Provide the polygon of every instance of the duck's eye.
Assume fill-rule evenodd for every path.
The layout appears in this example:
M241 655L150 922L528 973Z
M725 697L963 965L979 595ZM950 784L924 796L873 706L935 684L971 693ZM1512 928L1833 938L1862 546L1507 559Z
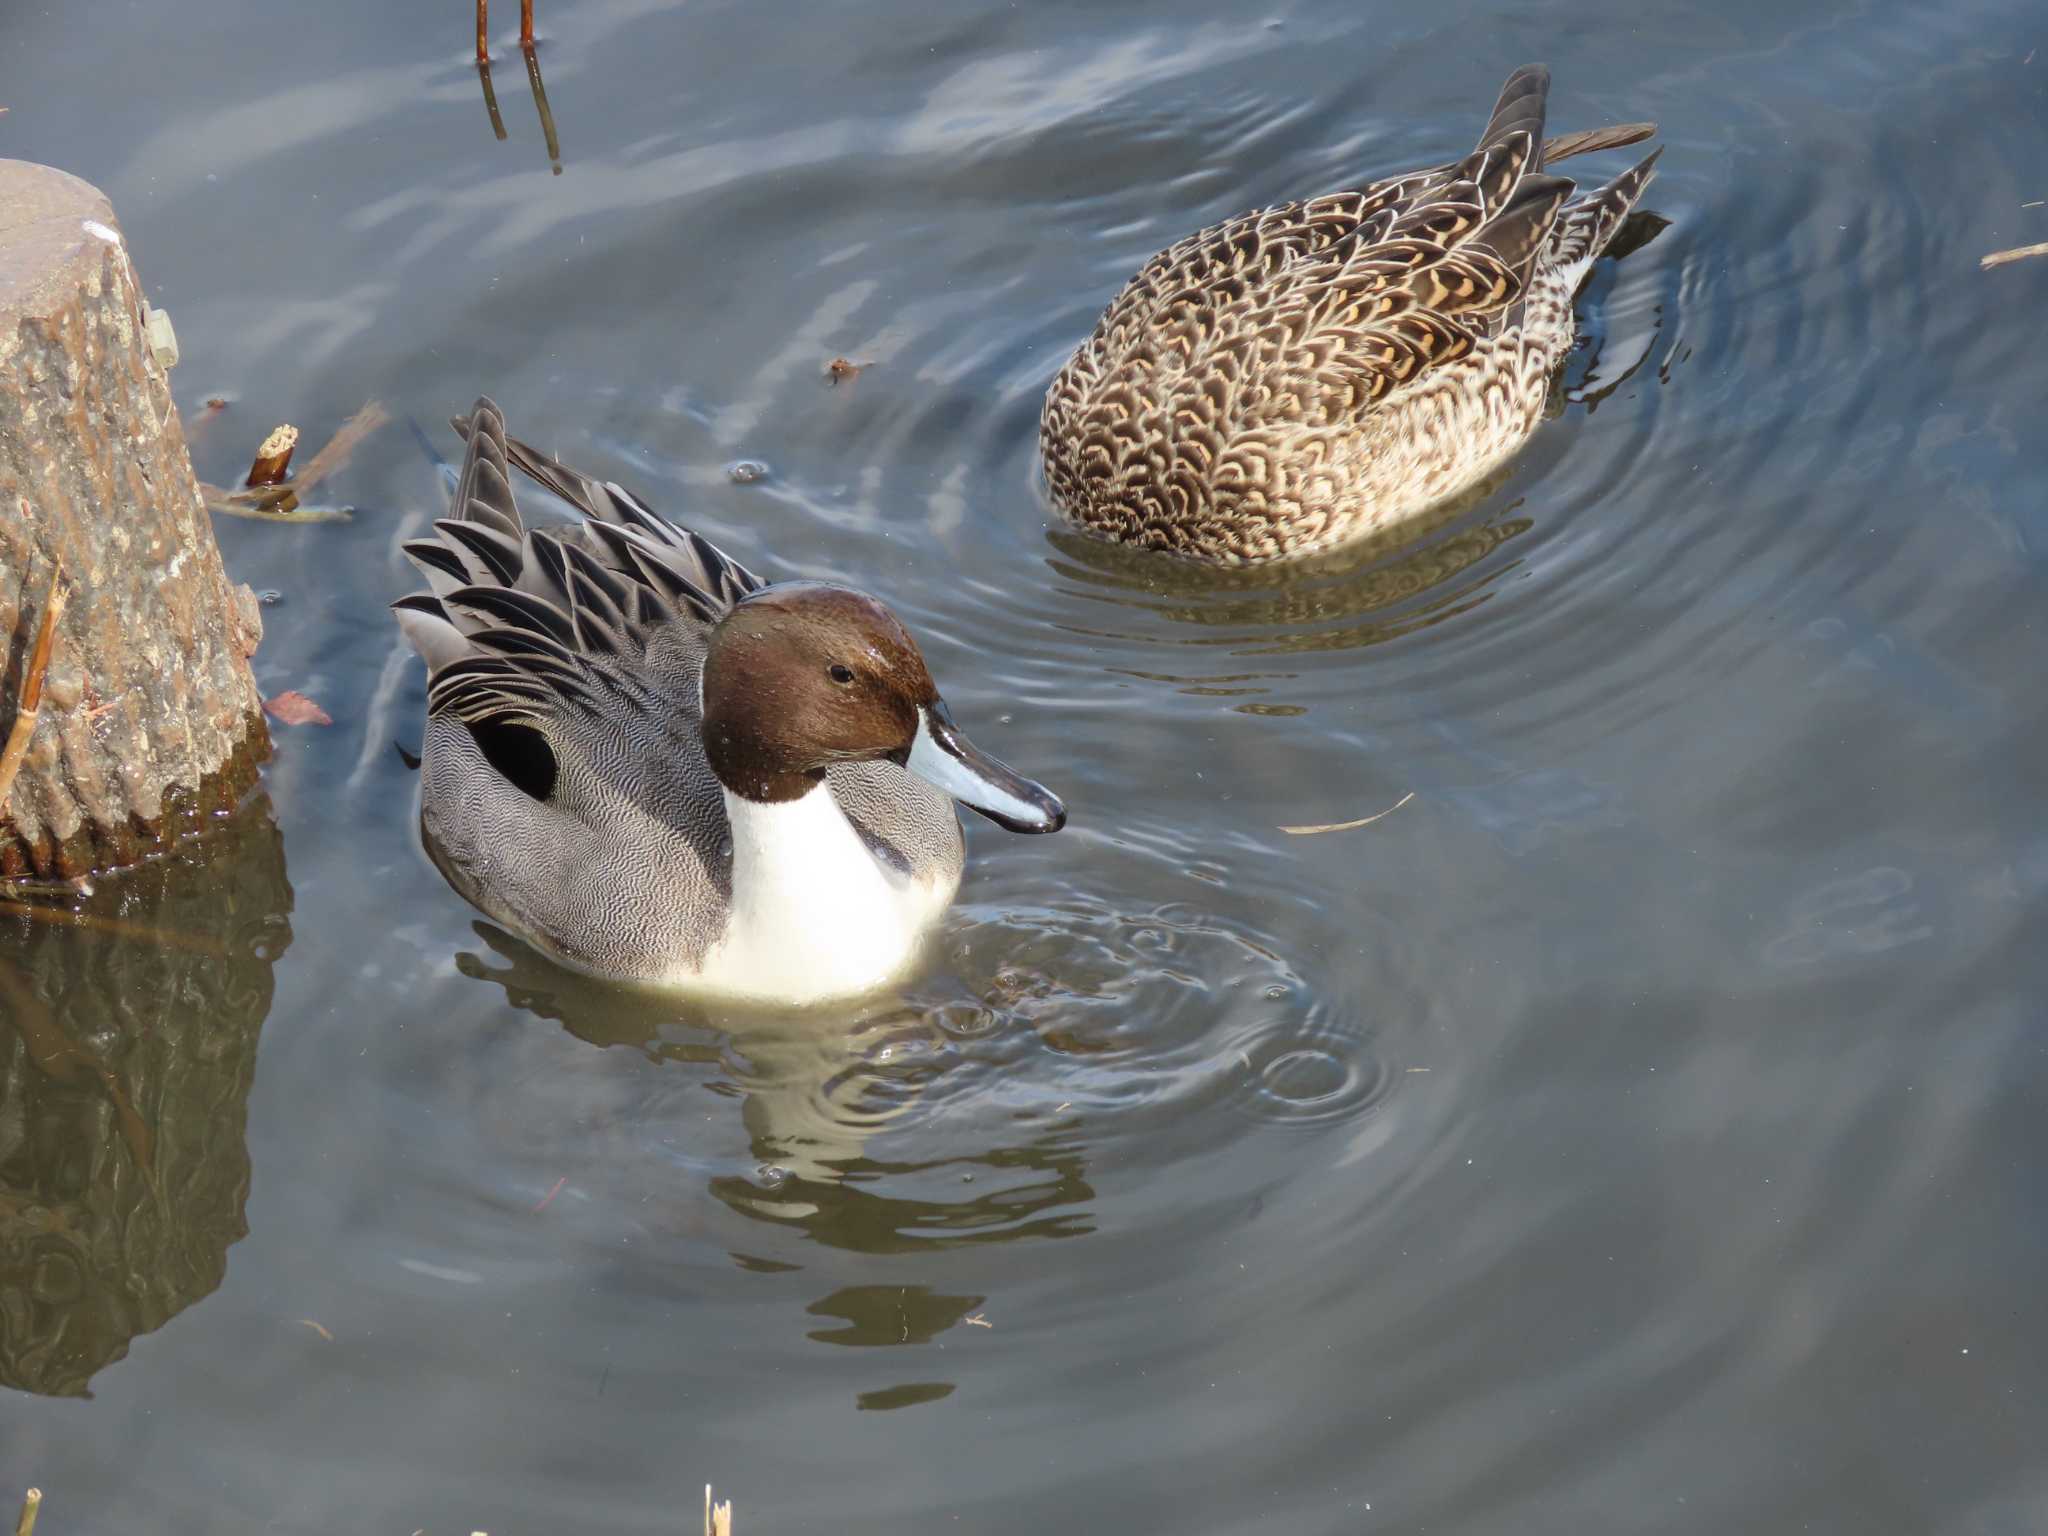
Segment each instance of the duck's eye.
M842 664L834 663L829 668L828 674L835 683L844 685L853 682L855 674L850 668Z

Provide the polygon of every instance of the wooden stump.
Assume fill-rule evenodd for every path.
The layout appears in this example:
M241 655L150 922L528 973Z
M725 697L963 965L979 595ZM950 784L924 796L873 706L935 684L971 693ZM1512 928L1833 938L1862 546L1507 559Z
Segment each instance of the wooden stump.
M189 827L196 817L234 805L251 786L270 746L248 660L261 631L254 595L227 580L168 387L168 328L152 318L110 204L100 191L62 171L0 159L0 645L0 736L17 708L39 617L57 568L68 591L34 735L0 819L0 875L72 876L132 863Z

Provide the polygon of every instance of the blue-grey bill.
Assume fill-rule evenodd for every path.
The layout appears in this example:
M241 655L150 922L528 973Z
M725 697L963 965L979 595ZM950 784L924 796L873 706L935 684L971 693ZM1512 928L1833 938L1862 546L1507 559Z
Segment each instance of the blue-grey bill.
M1024 777L975 747L956 729L943 702L936 701L920 712L919 728L907 760L907 768L959 801L1009 830L1020 833L1045 833L1059 830L1065 824L1066 812L1060 799L1042 785Z

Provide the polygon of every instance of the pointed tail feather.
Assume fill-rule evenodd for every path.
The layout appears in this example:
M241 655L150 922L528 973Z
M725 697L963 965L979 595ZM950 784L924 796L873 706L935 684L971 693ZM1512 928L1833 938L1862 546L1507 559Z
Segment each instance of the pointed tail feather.
M516 543L525 533L511 487L502 413L489 397L479 397L469 418L458 418L455 425L468 442L451 505L451 517L486 527Z
M1497 146L1518 133L1526 133L1532 151L1542 140L1550 77L1547 66L1533 63L1516 70L1504 83L1492 115L1477 147L1481 151Z
M1543 164L1548 165L1576 155L1632 145L1650 138L1657 130L1657 124L1650 122L1635 122L1576 132L1552 137L1543 145Z
M1660 147L1631 169L1567 207L1554 232L1545 263L1555 267L1584 269L1604 251L1654 176L1654 168L1663 151Z

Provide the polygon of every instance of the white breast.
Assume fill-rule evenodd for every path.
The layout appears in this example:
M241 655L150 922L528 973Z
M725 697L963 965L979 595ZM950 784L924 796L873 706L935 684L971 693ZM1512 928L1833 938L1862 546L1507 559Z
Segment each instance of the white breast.
M846 818L829 790L822 786L794 801L765 805L725 792L733 840L732 902L727 930L696 971L673 980L733 995L798 1002L853 995L876 988L903 972L914 958L921 939L950 903L959 877L954 870L926 880L913 879L878 860Z

